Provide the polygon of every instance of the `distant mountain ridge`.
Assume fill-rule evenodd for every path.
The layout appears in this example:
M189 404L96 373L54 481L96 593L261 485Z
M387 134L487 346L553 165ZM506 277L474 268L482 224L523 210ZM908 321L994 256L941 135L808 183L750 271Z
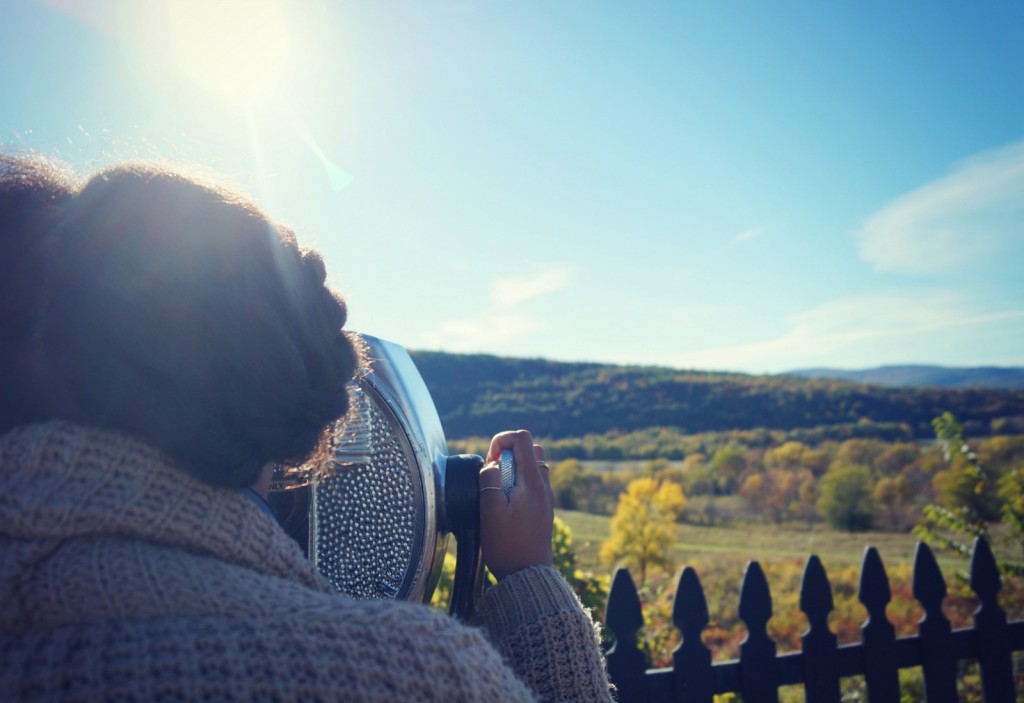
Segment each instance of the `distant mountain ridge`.
M833 379L895 387L981 388L992 389L1024 389L1024 367L950 367L931 365L887 365L868 369L848 370L829 368L813 368L793 370L787 374L808 378Z
M664 368L564 362L436 352L412 351L411 355L432 394L448 438L483 437L501 428L527 427L545 437L562 438L669 427L686 434L764 428L787 430L827 427L876 427L908 437L933 438L932 420L944 412L953 412L973 435L1024 431L1024 424L1024 388L991 388L897 387L788 375L753 375Z

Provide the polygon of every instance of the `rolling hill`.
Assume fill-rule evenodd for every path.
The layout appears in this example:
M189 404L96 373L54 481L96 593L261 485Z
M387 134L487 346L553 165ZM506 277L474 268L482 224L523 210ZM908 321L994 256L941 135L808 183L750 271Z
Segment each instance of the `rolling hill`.
M862 423L885 423L904 427L904 434L923 438L932 437L931 420L945 411L953 412L973 435L1024 432L1024 389L905 387L860 384L845 380L806 378L794 375L751 375L662 368L562 362L419 351L410 353L432 394L449 438L487 436L499 427L529 427L541 436L559 438L618 431L626 432L653 427L671 427L687 433L759 428L790 429Z
M788 374L809 378L835 379L889 386L909 386L914 387L927 386L953 388L1024 389L1024 367L974 367L962 368L925 365L890 365L860 370L846 370L830 368L815 368L794 370Z

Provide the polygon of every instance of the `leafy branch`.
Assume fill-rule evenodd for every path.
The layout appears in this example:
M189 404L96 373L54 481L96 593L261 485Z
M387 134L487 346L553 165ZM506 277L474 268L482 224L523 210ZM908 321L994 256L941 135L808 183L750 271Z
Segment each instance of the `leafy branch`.
M950 508L931 503L923 508L924 521L913 528L913 533L934 547L965 557L970 557L973 540L981 536L995 548L991 526L973 506L966 504ZM998 495L1001 500L1001 525L1007 534L1003 541L1009 545L1008 549L1000 550L1002 558L997 560L1001 573L1010 576L1024 576L1024 554L1013 556L1009 552L1021 550L1024 543L1024 467L1019 467L1008 472L998 480ZM970 448L962 427L951 413L947 412L933 420L932 424L946 461L951 463L959 455L965 464L964 473L970 483L970 493L979 497L985 492L993 478L985 469L976 453Z

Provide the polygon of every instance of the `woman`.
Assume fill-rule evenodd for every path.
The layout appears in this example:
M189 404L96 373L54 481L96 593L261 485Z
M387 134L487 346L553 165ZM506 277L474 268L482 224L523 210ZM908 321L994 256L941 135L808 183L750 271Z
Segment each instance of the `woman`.
M495 436L487 460L493 462L504 447L514 449L521 480L506 501L494 463L481 471L481 529L485 563L500 580L477 605L478 630L413 604L355 601L336 594L277 524L237 490L255 483L268 463L300 463L322 457L327 426L347 411L345 388L360 360L342 330L346 315L343 300L326 288L323 261L243 197L153 165L121 165L97 173L81 186L41 162L4 156L0 164L0 293L4 295L0 335L3 411L0 417L0 700L439 700L610 700L593 623L551 564L552 499L542 451L524 430Z

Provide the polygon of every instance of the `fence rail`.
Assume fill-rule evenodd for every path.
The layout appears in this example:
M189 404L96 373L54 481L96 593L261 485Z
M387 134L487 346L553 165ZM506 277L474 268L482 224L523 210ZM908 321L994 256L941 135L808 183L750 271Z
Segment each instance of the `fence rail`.
M859 643L840 645L827 623L833 604L831 585L819 558L811 555L804 569L799 604L809 623L800 651L779 654L765 627L772 614L771 592L758 561L750 562L743 576L738 613L749 631L736 660L714 663L700 635L710 622L705 596L696 572L687 566L680 574L671 619L682 635L670 668L648 669L635 640L644 620L634 582L626 569L617 570L609 594L605 620L616 641L607 658L609 675L616 686L620 703L660 703L665 702L710 703L716 694L738 692L745 703L778 703L778 686L803 684L807 703L840 703L840 678L864 674L869 703L900 703L899 669L921 666L927 703L957 702L956 662L977 659L986 703L1015 703L1012 652L1024 650L1024 620L1010 622L996 600L1002 582L988 543L979 538L974 544L970 567L970 586L981 602L973 616L973 627L954 630L940 608L947 588L931 549L922 542L916 548L912 583L913 595L925 611L915 636L897 638L885 612L891 596L888 576L876 549L868 547L861 567L858 597L868 612Z

